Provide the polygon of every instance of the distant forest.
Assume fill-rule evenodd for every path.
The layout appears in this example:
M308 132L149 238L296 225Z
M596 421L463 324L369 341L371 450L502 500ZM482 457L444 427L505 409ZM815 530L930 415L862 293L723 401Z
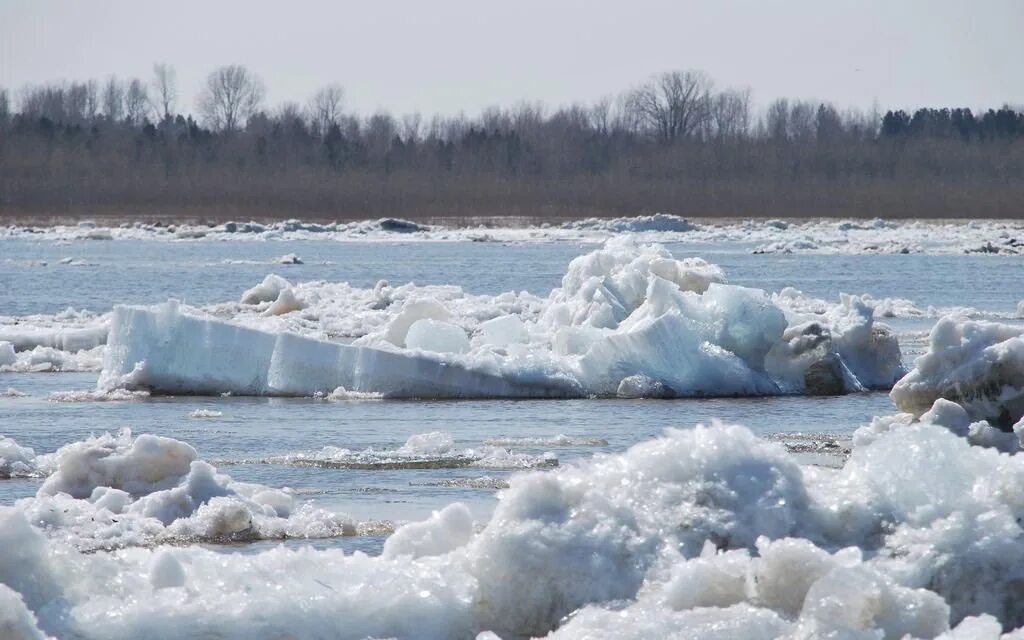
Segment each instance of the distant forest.
M864 113L814 101L781 99L755 111L749 90L717 89L711 78L697 70L658 74L616 96L555 109L532 103L485 109L479 116L361 115L347 111L341 85L324 86L303 105L288 102L269 109L261 80L241 65L216 68L203 83L192 116L180 111L174 68L159 63L152 78L61 83L0 90L0 219L100 218L205 220L295 218L336 220L388 216L416 219L519 216L540 220L664 212L693 217L1024 217L1024 110L1006 106L977 113L962 107Z

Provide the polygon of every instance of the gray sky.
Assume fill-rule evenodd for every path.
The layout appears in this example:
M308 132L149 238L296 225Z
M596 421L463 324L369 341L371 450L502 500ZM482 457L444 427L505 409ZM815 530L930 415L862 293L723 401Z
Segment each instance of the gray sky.
M0 85L16 90L27 83L117 76L151 78L152 63L164 60L177 68L181 111L194 111L194 97L205 74L220 64L244 63L265 80L270 105L289 100L303 102L318 86L339 81L347 91L346 105L366 114L382 107L399 114L413 111L474 114L487 105L539 100L552 105L591 100L621 91L657 71L694 68L708 72L719 86L749 87L761 106L779 96L828 100L840 106L869 107L876 98L882 108L928 105L985 107L1024 101L1024 1L862 0L673 2L646 0L589 3L578 0L465 0L330 2L140 1L0 0Z

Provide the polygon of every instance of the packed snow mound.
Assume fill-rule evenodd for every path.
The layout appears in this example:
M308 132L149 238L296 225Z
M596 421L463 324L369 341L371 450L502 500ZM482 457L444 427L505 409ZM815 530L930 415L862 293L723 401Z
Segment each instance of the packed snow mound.
M972 420L985 420L1006 430L1024 418L1024 326L967 320L951 315L939 320L930 332L928 352L916 359L914 369L893 387L891 397L900 410L919 416L930 409L938 398L949 400L963 407Z
M18 622L38 620L38 630L61 637L108 638L160 637L276 638L283 633L315 637L327 628L331 637L472 638L483 631L506 637L591 638L595 637L936 638L993 637L1024 624L1024 605L1018 596L1024 569L1024 498L1024 458L970 445L943 426L916 424L892 430L856 450L842 470L802 467L781 446L760 440L743 427L720 425L672 431L619 453L548 471L513 476L489 522L477 528L464 505L455 504L397 530L378 559L333 549L279 547L252 554L220 554L198 547L162 549L129 548L110 553L86 554L68 546L81 534L78 528L50 537L24 508L0 508L0 546L17 552L0 555L0 583L19 595L31 617L16 607ZM430 433L409 446L445 449L448 440Z
M783 393L834 394L890 387L904 372L896 337L875 319L871 301L851 295L818 311L790 305L759 290L728 284L721 268L695 257L677 260L663 246L638 244L626 237L571 261L560 286L543 299L523 292L471 297L456 287L392 287L383 281L371 290L315 282L294 286L273 274L243 295L240 304L226 303L199 312L173 302L149 308L117 307L113 313L100 384L107 387L140 368L123 386L165 393L326 396L336 389L394 397L659 397L769 395Z
M358 525L346 517L297 502L291 493L254 484L236 482L200 459L194 447L175 439L145 434L135 437L126 429L116 435L106 434L66 445L54 453L36 456L31 449L20 447L9 439L0 440L0 474L6 466L12 474L47 476L35 497L19 500L16 504L32 524L57 537L70 537L78 548L88 550L175 541L229 541L295 537L327 537L356 534Z

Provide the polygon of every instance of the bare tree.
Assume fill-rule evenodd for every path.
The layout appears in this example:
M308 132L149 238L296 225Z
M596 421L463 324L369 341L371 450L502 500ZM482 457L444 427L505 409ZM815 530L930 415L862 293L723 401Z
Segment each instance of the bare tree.
M87 86L85 84L73 83L65 89L65 113L67 122L75 124L80 124L88 118L87 110L88 106Z
M235 131L241 128L252 114L258 111L265 95L264 85L260 79L243 66L237 65L227 65L219 68L209 74L197 100L198 110L208 126L219 131Z
M319 89L310 99L308 107L309 118L315 133L323 135L329 130L332 125L337 125L342 114L342 106L344 98L344 88L337 84L332 84Z
M290 136L297 136L305 137L309 132L306 119L303 110L299 104L294 102L285 102L276 109L273 118Z
M91 79L86 82L86 108L90 119L95 119L96 115L100 112L101 105L100 102L99 87L96 80Z
M52 84L35 87L31 86L25 87L21 92L20 102L21 106L21 112L34 118L45 118L53 122L69 122L67 108L68 104L66 87L62 85Z
M125 119L129 123L134 126L141 124L145 119L148 113L150 105L148 92L145 84L137 78L133 78L129 83L125 91L124 98Z
M589 110L589 120L594 130L601 135L606 135L610 130L612 123L612 111L613 101L611 97L606 96L600 99L591 106Z
M369 118L366 123L365 132L367 143L370 150L380 156L383 156L386 152L390 150L398 129L397 123L391 114L383 111L379 111Z
M790 108L789 101L785 98L776 100L769 105L765 117L765 127L767 136L775 140L785 140L789 138L790 134Z
M745 136L750 129L751 99L749 89L739 90L730 89L721 92L711 98L709 105L709 116L707 124L709 135L721 139L735 139Z
M0 127L5 127L11 115L10 98L9 91L4 88L0 88Z
M102 92L101 102L103 115L112 121L118 121L122 119L124 114L124 87L115 76L110 76L104 86Z
M494 132L505 131L510 130L513 126L510 115L507 111L496 105L485 107L480 116L480 122L483 129L487 131Z
M156 63L154 67L154 77L152 81L152 86L154 94L155 109L164 120L170 120L176 107L177 93L176 70L166 63Z
M843 133L843 124L842 119L838 112L832 104L823 103L818 106L816 114L815 125L815 135L818 141L830 141L839 138Z
M664 142L671 142L677 138L686 137L698 131L708 117L712 81L705 73L697 71L675 71L659 74L632 92L629 103L642 121Z
M519 135L525 138L529 138L540 134L545 116L545 108L542 102L534 102L522 101L514 105L510 113L513 128Z
M802 100L796 100L792 104L789 120L789 132L791 137L796 140L804 141L813 139L815 132L815 125L817 109L813 103Z
M643 118L634 106L633 99L633 91L620 93L615 101L613 128L618 131L624 132L630 134L635 135L640 133L644 124Z
M413 142L419 142L421 138L422 118L421 113L406 114L402 118L402 138L406 143Z

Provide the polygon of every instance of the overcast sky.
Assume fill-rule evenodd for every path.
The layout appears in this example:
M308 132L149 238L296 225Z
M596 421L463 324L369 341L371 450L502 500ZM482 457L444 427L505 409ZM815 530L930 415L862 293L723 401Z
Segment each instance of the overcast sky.
M348 107L366 113L382 108L397 113L476 113L487 105L539 100L554 105L594 99L621 91L657 71L692 68L707 71L719 86L749 87L760 106L780 96L818 99L867 109L876 99L882 108L928 105L985 107L1024 101L1024 0L956 1L937 0L677 1L440 0L421 1L371 0L359 2L136 0L0 0L0 85L16 90L27 83L117 76L151 78L153 62L165 61L177 68L182 111L194 110L194 97L205 74L220 64L244 63L265 80L270 105L289 100L304 102L317 87L336 81L346 87Z

